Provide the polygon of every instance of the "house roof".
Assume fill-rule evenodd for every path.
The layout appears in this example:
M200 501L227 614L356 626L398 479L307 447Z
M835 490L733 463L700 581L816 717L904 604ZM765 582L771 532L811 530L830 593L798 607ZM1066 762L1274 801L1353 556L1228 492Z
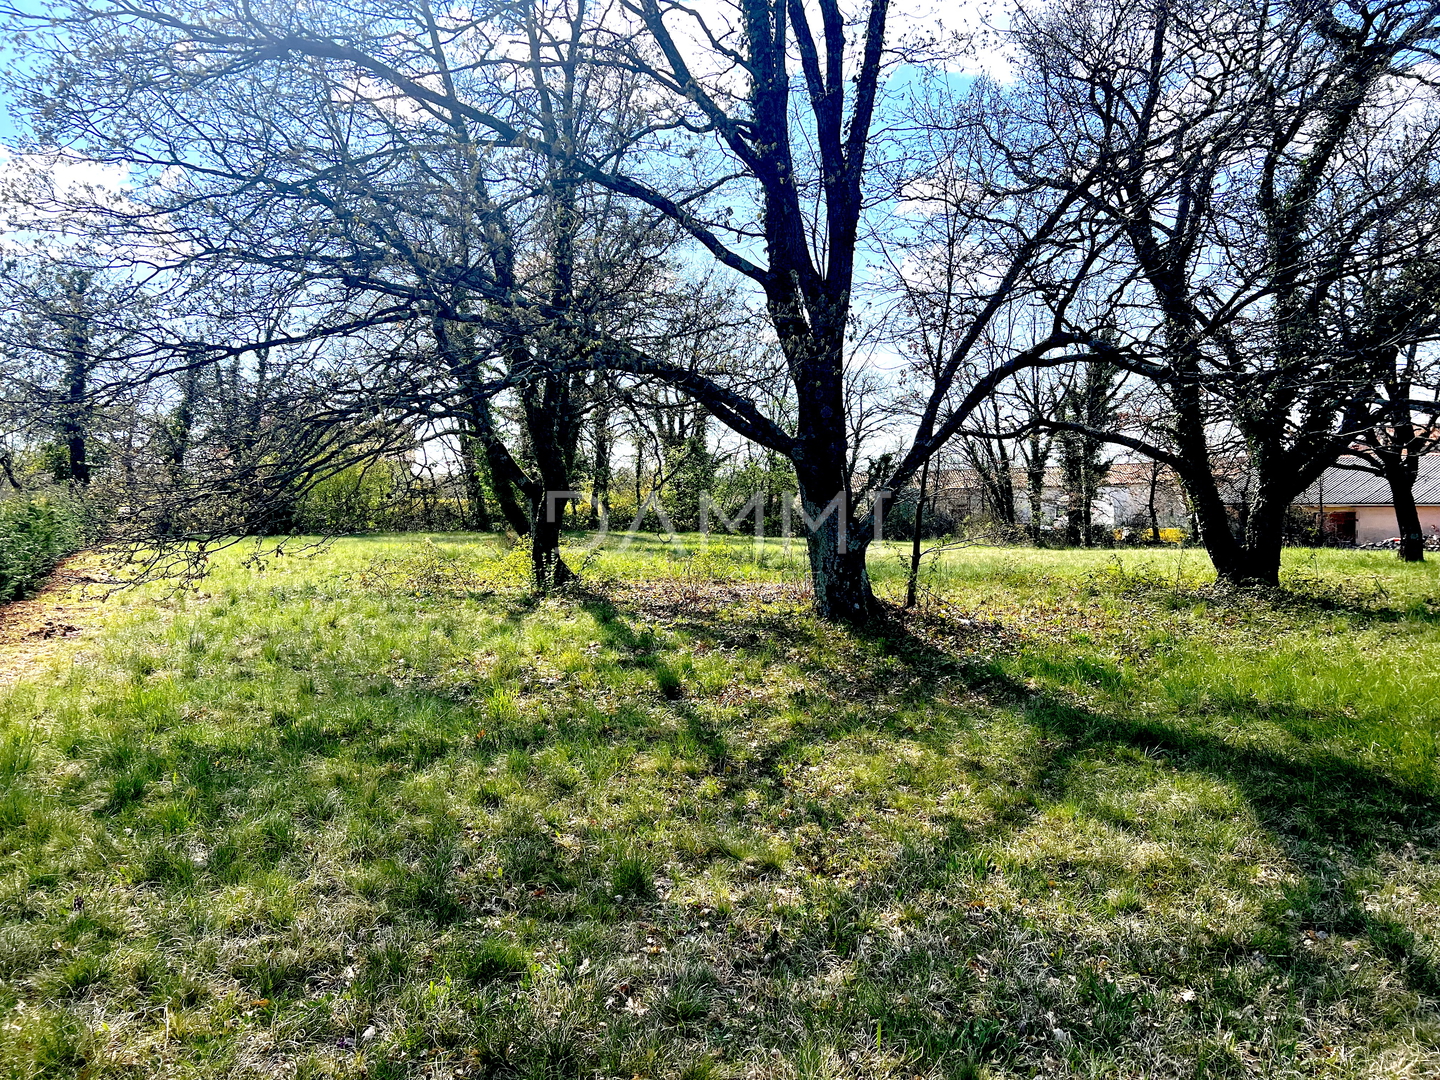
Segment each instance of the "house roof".
M1327 469L1320 479L1294 501L1303 506L1392 506L1393 499L1388 482L1381 476L1344 467L1344 463L1357 460L1353 458L1341 458L1341 465ZM1440 454L1428 454L1420 458L1418 473L1413 488L1414 501L1419 505L1440 505Z

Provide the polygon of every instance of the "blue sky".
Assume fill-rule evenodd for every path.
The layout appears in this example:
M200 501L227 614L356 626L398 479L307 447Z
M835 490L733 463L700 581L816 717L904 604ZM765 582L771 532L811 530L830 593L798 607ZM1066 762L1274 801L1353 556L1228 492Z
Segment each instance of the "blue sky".
M4 86L0 84L0 145L11 146L18 135L17 125L11 114L13 104ZM0 46L0 65L8 72L14 70L17 65L13 48L6 46Z
M17 136L17 129L11 114L11 103L5 95L3 90L0 90L0 144L11 145Z

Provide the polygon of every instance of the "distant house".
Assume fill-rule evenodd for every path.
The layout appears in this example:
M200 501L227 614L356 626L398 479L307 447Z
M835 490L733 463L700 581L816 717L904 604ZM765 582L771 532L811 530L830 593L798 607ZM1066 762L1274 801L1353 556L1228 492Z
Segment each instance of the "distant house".
M1295 500L1295 505L1318 516L1323 533L1342 542L1362 545L1381 542L1398 536L1399 530L1390 486L1382 476L1345 467L1347 459L1342 458L1339 465L1326 470L1319 480ZM1413 490L1422 529L1427 537L1440 535L1440 453L1422 457Z
M1146 528L1150 525L1149 506L1153 489L1157 523L1163 528L1188 527L1189 514L1179 482L1168 468L1155 466L1149 462L1117 462L1112 463L1097 493L1094 518L1097 524Z

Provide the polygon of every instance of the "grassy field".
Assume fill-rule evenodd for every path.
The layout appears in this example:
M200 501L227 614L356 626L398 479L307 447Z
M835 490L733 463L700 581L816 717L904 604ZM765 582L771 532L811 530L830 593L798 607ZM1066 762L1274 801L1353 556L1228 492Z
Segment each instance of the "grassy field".
M111 599L103 622L0 691L0 1076L57 1077L1352 1077L1440 1077L1440 775L1440 576L1377 552L1289 553L1286 596L1240 599L1212 591L1199 553L960 549L927 568L924 610L864 635L833 629L806 614L800 550L641 543L585 556L586 590L537 602L519 587L524 559L485 538L356 538L246 567L234 552L189 592L150 586ZM904 580L895 550L874 559L878 588L894 596Z

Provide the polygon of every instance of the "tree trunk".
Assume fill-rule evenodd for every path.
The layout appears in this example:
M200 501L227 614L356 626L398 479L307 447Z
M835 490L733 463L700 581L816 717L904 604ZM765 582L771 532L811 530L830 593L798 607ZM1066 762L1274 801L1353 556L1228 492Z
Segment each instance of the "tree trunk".
M481 445L497 502L508 526L521 537L530 533L530 517L520 498L534 499L533 485L506 448L495 429L487 400L478 398L471 403L471 414L477 438Z
M1385 476L1391 489L1400 537L1399 557L1405 562L1422 562L1424 558L1424 537L1413 493L1414 475L1398 452L1380 452L1380 457Z
M556 488L542 492L541 498L532 504L533 517L530 532L532 570L537 590L544 592L574 580L575 576L561 556L562 522L566 503L551 493L566 489Z
M526 400L526 412L539 478L531 493L530 526L532 568L537 590L544 592L573 580L574 575L560 555L561 529L566 503L570 494L565 452L557 439L559 425L556 414L560 405L556 386L547 385L545 395L538 401ZM546 385L560 381L552 378L545 380Z
M1424 562L1424 537L1413 493L1419 462L1418 455L1425 452L1428 444L1433 445L1433 434L1417 431L1410 401L1418 347L1412 344L1402 365L1398 349L1390 348L1386 354L1386 367L1393 373L1383 381L1388 404L1389 423L1374 426L1365 437L1378 459L1392 494L1400 537L1399 557L1406 562Z
M1223 567L1217 563L1216 568L1220 578L1233 586L1278 588L1283 540L1283 520L1288 500L1277 499L1262 489L1251 506L1246 519L1243 544L1235 545L1235 554Z
M532 523L530 531L532 571L538 591L545 592L573 581L576 577L561 557L560 549L564 502L543 491L541 498L532 504Z
M822 618L858 626L868 623L877 609L866 565L869 536L858 537L851 527L852 510L848 491L839 483L823 485L819 490L830 492L830 497L821 499L809 494L817 488L813 483L808 487L802 478L800 496L806 519L804 523L816 614Z
M522 537L530 532L530 521L527 513L517 494L516 487L500 470L495 445L487 443L485 447L486 459L492 477L494 490L501 512L508 526L516 533Z
M848 543L845 550L841 552L836 525L828 519L818 529L808 532L807 543L816 614L825 619L861 626L868 622L877 610L866 565L868 543Z
M92 355L93 341L87 301L91 277L85 273L76 273L66 284L68 308L63 317L65 329L65 364L60 432L65 454L64 480L84 486L91 481L91 464L89 460L87 443L90 424L89 377L95 361Z
M848 451L845 423L843 359L845 322L843 304L828 313L837 317L814 330L809 344L810 352L798 366L807 374L796 382L802 389L797 409L799 437L790 457L794 465L804 514L815 611L821 618L858 626L867 623L877 610L865 561L870 535L859 536L854 528L854 509L847 471Z
M1213 473L1188 469L1180 470L1179 478L1187 496L1196 532L1215 569L1218 579L1235 584L1242 584L1250 579L1249 559L1232 529L1227 509L1220 495Z
M906 609L913 608L917 600L918 574L921 557L921 532L923 525L923 514L928 483L930 459L926 458L922 465L918 496L913 524L912 547L905 605Z
M73 345L68 365L65 394L65 408L62 424L66 455L66 479L83 486L90 484L91 470L87 452L88 386L89 366L87 356L81 350L87 343Z
M570 581L575 577L560 556L561 526L565 504L571 496L569 466L573 459L579 432L578 420L574 413L568 377L550 375L521 396L539 481L531 493L531 537L532 565L536 586L542 592Z
M481 455L476 454L478 437L463 431L459 436L459 448L462 477L466 505L464 518L467 528L488 533L491 527L490 517L484 494L484 486L481 474Z
M1222 575L1227 583L1238 587L1255 586L1278 589L1282 545L1280 537L1275 535L1259 537L1241 547L1241 557L1231 569Z
M1280 545L1276 543L1271 549L1268 545L1253 547L1247 544L1239 548L1237 556L1222 569L1217 566L1217 579L1235 588L1259 587L1279 588Z
M1035 451L1032 442L1032 458L1027 469L1027 488L1030 516L1029 529L1032 542L1038 545L1041 539L1044 504L1045 456Z
M592 528L600 528L605 515L611 472L610 460L611 448L611 437L609 429L609 408L602 403L595 413L593 477L590 512L590 524Z
M1017 518L1011 458L1002 439L997 441L997 492L999 504L997 508L997 515L1003 524L1014 527Z

